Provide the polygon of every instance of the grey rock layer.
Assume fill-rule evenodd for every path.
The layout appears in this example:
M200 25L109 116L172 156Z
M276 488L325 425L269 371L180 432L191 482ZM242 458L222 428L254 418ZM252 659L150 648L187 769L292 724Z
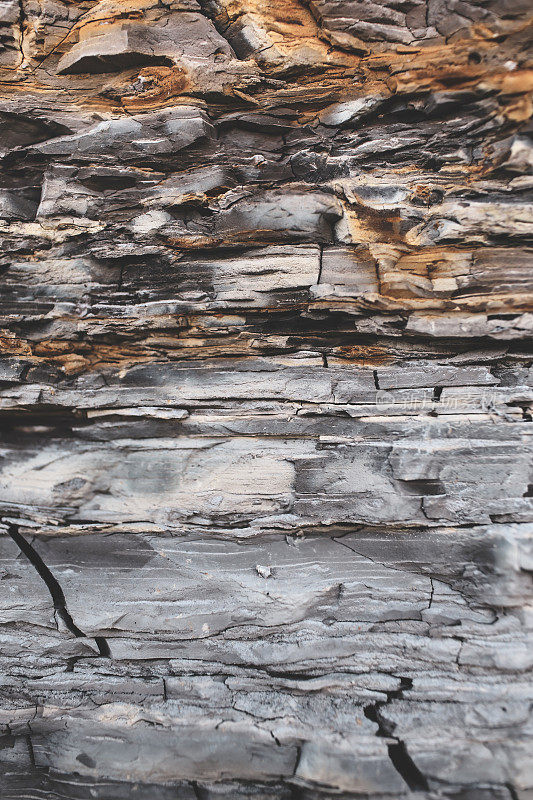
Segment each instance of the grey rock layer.
M531 574L533 567L532 188L530 7L524 2L277 0L82 0L0 1L0 799L16 800L533 800Z

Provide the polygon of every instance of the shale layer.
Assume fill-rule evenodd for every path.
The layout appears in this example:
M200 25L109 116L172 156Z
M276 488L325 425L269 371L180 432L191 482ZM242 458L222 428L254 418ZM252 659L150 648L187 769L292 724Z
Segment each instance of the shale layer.
M0 474L0 797L9 800L525 800L533 799L531 595L533 492L531 461L533 284L531 6L522 0L3 0L0 4L0 424L2 435Z

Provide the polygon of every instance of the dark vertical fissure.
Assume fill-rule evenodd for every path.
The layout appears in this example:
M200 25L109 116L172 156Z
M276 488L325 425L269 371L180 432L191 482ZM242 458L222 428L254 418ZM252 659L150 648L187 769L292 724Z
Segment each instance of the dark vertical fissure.
M63 622L69 631L79 638L87 638L85 633L77 626L68 610L64 593L59 583L32 545L20 534L17 525L9 524L8 529L9 535L37 572L47 587L52 599L55 613ZM111 653L107 641L104 637L99 636L93 637L101 656L111 658Z
M428 781L416 765L408 752L405 742L398 737L394 735L392 727L383 718L380 713L381 709L395 699L402 699L404 690L412 688L412 680L401 676L399 689L387 692L387 700L365 706L364 713L366 717L377 724L378 728L376 736L396 740L387 745L388 754L392 764L411 790L429 791Z

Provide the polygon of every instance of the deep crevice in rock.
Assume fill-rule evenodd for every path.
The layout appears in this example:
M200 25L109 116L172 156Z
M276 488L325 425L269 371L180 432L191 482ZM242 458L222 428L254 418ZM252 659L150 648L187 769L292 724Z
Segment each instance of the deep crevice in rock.
M381 708L387 705L395 699L401 699L405 690L412 688L412 679L400 676L400 685L397 689L386 692L387 697L385 701L372 703L364 707L364 715L379 726L375 736L396 740L387 745L389 757L394 767L412 791L429 791L428 781L416 765L408 752L405 742L394 734L391 727L380 714Z
M86 634L77 626L68 610L65 597L60 584L34 548L20 533L17 525L8 524L8 534L35 569L47 587L52 598L55 613L63 622L70 632L79 638L87 638ZM94 639L99 651L100 655L107 658L111 658L111 652L107 640L103 637L97 635Z

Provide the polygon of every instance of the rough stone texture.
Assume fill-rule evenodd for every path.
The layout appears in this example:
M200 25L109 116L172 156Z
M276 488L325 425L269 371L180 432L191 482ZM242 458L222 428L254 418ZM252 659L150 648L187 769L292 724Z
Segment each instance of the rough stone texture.
M522 0L161 0L3 0L0 4L0 237L1 241L0 360L0 798L6 800L532 800L531 586L533 563L532 383L533 261L530 4Z

